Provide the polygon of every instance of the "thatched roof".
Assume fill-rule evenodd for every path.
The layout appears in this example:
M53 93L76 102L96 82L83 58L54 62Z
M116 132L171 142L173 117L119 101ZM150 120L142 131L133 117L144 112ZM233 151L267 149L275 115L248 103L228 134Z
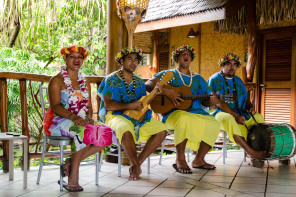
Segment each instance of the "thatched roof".
M295 0L256 0L256 21L257 25L266 25L283 22L284 21L291 21L296 20L296 5ZM217 21L215 24L215 31L227 33L231 33L246 34L247 32L247 10L245 6L244 6L233 16L224 20Z
M221 8L225 5L228 0L150 0L147 12L145 19L142 20L142 23L164 19L169 18L180 16L188 15Z

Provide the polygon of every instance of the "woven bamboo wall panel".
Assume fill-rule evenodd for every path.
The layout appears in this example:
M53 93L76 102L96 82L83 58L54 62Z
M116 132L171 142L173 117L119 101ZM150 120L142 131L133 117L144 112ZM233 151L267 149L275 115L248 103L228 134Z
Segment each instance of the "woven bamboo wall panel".
M143 51L143 53L151 54L152 52L153 47L152 32L140 32L142 33L138 33L134 34L134 41L133 39L134 44L133 45L137 47L142 49Z
M247 40L247 36L235 34L222 33L218 33L214 32L214 22L207 23L202 23L200 32L201 40L201 64L200 73L199 70L197 60L199 57L197 56L190 66L191 71L195 72L201 74L204 79L207 80L213 74L221 70L218 64L218 60L224 55L229 52L235 53L241 57L242 61L242 65L246 66L246 63L243 61L245 52L247 52L248 48ZM196 49L198 49L198 38L187 38L187 35L191 27L197 32L197 25L188 25L190 26L177 27L171 29L170 46L170 54L176 48L183 44L188 44L192 45ZM236 74L241 77L241 69L239 68ZM177 67L176 63L174 66ZM198 53L196 50L196 54Z
M171 57L172 51L179 47L180 46L186 44L188 44L192 46L196 49L198 49L198 44L197 37L195 38L187 38L187 35L191 27L192 29L193 27L194 31L197 31L197 25L188 25L190 26L186 26L173 28L171 30L169 41L170 45L169 56L169 62L171 62ZM199 57L196 57L190 65L191 72L192 71L198 73L199 68L198 67L198 63L197 58ZM175 63L173 68L174 68L178 65ZM198 52L196 51L195 51L196 53Z
M267 40L266 43L266 81L290 81L291 79L291 72L292 50L292 39L286 38L285 39L281 39Z
M268 123L290 123L290 119L291 99L291 90L289 89L270 89L266 88L265 93L265 109L264 114L265 122Z
M225 33L214 33L214 22L210 22L208 23L203 23L201 26L201 66L201 74L204 78L206 80L213 74L221 70L218 64L218 60L225 54L230 52L240 56L242 62L242 66L246 66L246 62L244 62L244 58L245 54L248 50L247 36L235 34ZM241 70L239 67L236 74L241 78ZM254 82L256 79L256 72L254 75Z

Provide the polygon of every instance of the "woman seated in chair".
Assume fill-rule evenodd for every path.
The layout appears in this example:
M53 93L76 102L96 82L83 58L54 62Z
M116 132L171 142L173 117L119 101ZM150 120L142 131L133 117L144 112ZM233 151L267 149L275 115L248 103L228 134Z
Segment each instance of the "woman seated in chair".
M112 144L112 139L116 141L115 133L111 128L93 120L91 115L93 114L89 90L90 90L90 84L86 82L85 77L79 70L82 66L83 62L89 53L82 47L72 46L61 49L61 54L63 57L66 65L61 67L61 72L51 78L48 89L49 89L49 95L50 107L45 116L43 123L45 133L50 136L65 136L73 138L74 142L71 147L73 154L61 167L61 174L64 176L68 176L68 185L62 186L69 191L83 191L83 189L78 182L80 161L96 153L104 148L104 147Z

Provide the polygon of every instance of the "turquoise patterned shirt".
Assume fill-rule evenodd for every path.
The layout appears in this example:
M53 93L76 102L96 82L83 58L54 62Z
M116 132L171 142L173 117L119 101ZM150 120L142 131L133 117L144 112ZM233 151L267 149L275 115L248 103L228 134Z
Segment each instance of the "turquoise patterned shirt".
M192 78L192 83L190 87L189 87L191 90L193 95L207 95L211 93L212 92L207 83L199 74L195 74ZM181 79L177 70L175 69L170 69L172 70L163 71L156 74L154 76L160 79L167 71L171 71L174 75L174 77L168 84L173 85L171 86L177 87L184 86L184 85ZM200 100L194 100L192 103L192 108L188 111L191 113L207 115L209 115L209 114L203 105L202 105ZM181 73L181 77L182 77L186 85L190 85L190 76L185 75ZM170 113L163 117L162 122L166 121L168 117L174 110L170 112Z
M135 90L133 94L127 94L126 86L125 86L124 82L116 73L115 71L104 78L100 85L100 86L97 93L99 97L100 95L101 100L99 114L101 122L105 122L105 115L107 114L107 110L105 106L104 95L105 95L111 98L111 99L120 103L130 103L139 100L142 96L146 96L146 89L144 81L138 76L135 74L133 74L135 78ZM145 116L140 124L141 125L145 123L146 122L150 122L151 117L152 115L152 111L148 110L145 115ZM133 119L134 120L131 120L131 118L126 115L121 112L123 111L113 111L112 114L115 115L122 115L124 116L138 125L139 125L139 123ZM129 92L131 92L133 88L133 82L129 84L128 85Z
M229 86L229 94L235 94L233 93L234 85L233 80L235 80L235 83L237 95L237 102L233 102L225 101L230 107L232 109L238 114L244 116L247 120L251 117L245 112L244 111L247 99L247 91L245 86L241 79L237 76L235 74L234 78L230 78L226 80ZM209 86L212 88L213 92L219 92L220 96L222 94L228 94L227 90L227 86L224 77L218 72L211 76L208 81ZM222 110L218 108L210 115L215 115Z

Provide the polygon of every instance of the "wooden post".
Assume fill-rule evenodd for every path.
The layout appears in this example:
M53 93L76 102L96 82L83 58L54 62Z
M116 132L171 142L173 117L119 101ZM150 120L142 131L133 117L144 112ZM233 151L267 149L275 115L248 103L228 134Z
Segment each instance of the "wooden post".
M151 68L151 74L153 75L157 73L159 68L159 58L160 54L159 41L159 30L155 30L154 32L153 41L153 64Z
M122 20L118 17L117 13L117 8L116 1L112 0L110 0L109 2L108 0L107 13L108 17L107 18L107 74L109 74L118 69L120 69L118 65L114 60L117 53L124 48L127 47L127 43L128 37L127 39L128 34L123 32L127 31Z
M8 132L8 126L7 107L7 83L6 79L2 79L4 78L0 79L0 115L1 131L4 132ZM9 149L9 144L7 140L3 140L5 141L2 141L3 145L3 153L4 157L3 164L3 172L5 172L5 173L9 171Z
M247 69L246 67L247 73L247 78L248 82L252 82L253 80L254 73L256 64L257 57L258 41L258 33L256 23L256 0L248 0L247 2L246 0L247 14L247 18L248 38L248 56Z
M101 99L97 94L96 99L97 105L97 109L96 109L98 113L97 115L97 119L99 122L100 119L99 115L100 105ZM99 87L101 83L101 82L97 82L99 83L96 83L97 87L97 91Z
M28 150L28 152L27 153L23 153L23 155L26 154L28 154L29 157L29 141L30 137L29 130L28 122L27 105L27 92L26 83L26 79L21 79L19 80L20 86L20 93L21 109L22 127L22 135L28 136L27 144ZM30 166L30 165L27 165L29 170ZM30 158L28 157L29 158L28 161L29 163Z
M198 74L202 75L201 74L201 31L202 33L201 29L201 25L199 22L198 26L198 30L200 33L200 35L198 37L197 55L198 67Z
M292 38L292 54L291 71L291 103L290 120L290 124L295 127L296 125L296 106L295 102L296 98L296 94L295 90L296 86L296 78L295 80L296 72L296 39L296 35L295 37L296 30L293 30L292 36L293 35L294 35Z

